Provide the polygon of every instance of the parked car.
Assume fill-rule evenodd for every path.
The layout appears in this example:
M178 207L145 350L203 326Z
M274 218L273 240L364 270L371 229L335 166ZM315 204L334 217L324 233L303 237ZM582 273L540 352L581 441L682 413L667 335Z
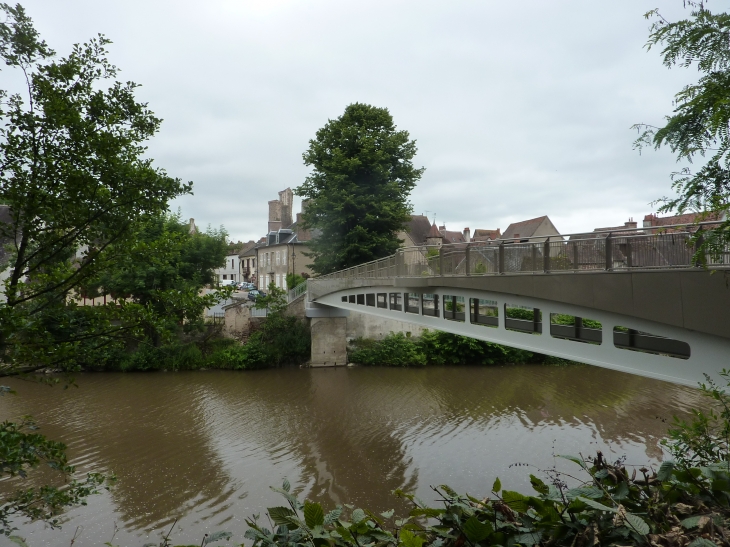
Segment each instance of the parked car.
M248 290L248 291L257 289L256 288L256 286L252 283L243 283L243 290Z
M248 292L248 299L254 302L257 298L266 296L266 293L263 292L255 289L253 289Z

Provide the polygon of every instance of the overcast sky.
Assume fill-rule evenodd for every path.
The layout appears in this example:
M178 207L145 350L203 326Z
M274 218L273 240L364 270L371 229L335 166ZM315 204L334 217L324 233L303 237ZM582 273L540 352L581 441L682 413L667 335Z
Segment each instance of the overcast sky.
M425 213L450 229L506 228L508 223L548 214L562 234L624 223L630 216L639 221L653 209L650 202L670 192L669 174L678 167L669 151L632 151L632 123L658 123L671 111L673 94L698 76L694 69L665 69L656 50L644 49L649 24L642 14L658 6L670 20L688 16L680 0L526 0L522 1L274 0L24 0L23 4L44 38L61 56L68 53L72 44L102 33L112 40L109 59L121 69L120 78L142 84L138 94L164 122L159 134L149 143L150 156L171 175L194 182L194 193L172 203L200 225L225 226L234 240L257 239L266 232L267 204L282 188L299 186L308 173L301 156L318 128L341 114L348 103L363 102L389 109L398 127L407 130L419 145L415 163L427 169L411 197L415 213Z

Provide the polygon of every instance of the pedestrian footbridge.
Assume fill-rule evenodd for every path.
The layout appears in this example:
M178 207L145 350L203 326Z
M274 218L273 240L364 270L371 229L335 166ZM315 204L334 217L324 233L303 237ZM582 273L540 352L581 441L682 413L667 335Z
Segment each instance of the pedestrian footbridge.
M344 317L351 311L405 322L532 351L658 379L694 386L705 380L705 374L718 380L718 371L730 367L730 262L728 253L705 257L705 267L697 267L689 234L675 233L614 237L591 237L496 244L492 242L404 248L393 256L307 281L307 316L319 319Z

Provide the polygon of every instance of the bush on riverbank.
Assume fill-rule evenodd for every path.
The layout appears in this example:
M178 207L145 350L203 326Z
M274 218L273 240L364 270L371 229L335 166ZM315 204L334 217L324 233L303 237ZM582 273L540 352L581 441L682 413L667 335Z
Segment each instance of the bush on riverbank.
M426 331L419 337L412 337L399 333L391 333L382 340L357 339L352 342L348 352L348 360L355 364L370 366L476 365L488 365L508 363L544 362L545 356L526 351L440 331Z

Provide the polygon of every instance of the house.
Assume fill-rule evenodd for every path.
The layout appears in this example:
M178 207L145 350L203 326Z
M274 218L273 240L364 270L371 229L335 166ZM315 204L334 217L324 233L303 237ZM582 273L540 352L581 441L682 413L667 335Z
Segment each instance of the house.
M695 225L701 222L716 221L720 222L724 221L724 216L716 213L689 213L661 218L652 213L645 216L643 220L643 228L645 228L647 233L672 232L679 232L686 231L693 233L699 228ZM711 229L718 225L712 224L705 226L705 229ZM661 228L667 226L680 225L680 227L672 228Z
M404 229L397 234L399 239L403 242L401 247L410 247L423 245L468 243L472 241L469 228L464 228L463 232L447 230L444 224L437 228L434 220L433 224L425 215L411 215L411 217L404 227ZM488 230L476 230L476 232L492 232ZM438 244L436 241L437 237L439 240ZM495 231L499 234L499 229ZM431 239L431 244L427 241Z
M295 273L309 278L312 273L307 264L309 260L304 253L306 243L312 239L312 235L309 231L302 229L301 212L297 214L297 221L292 223L292 212L293 192L288 188L279 193L279 199L268 202L269 207L268 232L262 243L257 245L255 250L256 254L257 282L259 289L264 290L273 282L278 288L287 289L286 274ZM302 204L302 209L306 211L306 200Z
M216 269L215 272L218 283L227 284L232 281L234 282L238 282L242 281L240 274L240 261L239 254L244 246L245 245L240 241L236 243L230 242L224 265Z
M240 278L243 281L256 284L256 270L256 259L257 249L261 244L252 240L246 243L239 254L239 262L240 268L239 272Z
M495 229L497 230L476 229L473 236L472 241L477 242L489 242L497 240L501 237L501 232L499 228Z
M544 241L547 237L540 239L529 239L532 238L538 238L541 236L560 236L559 232L547 215L535 218L510 224L499 239L507 243L513 243L533 241Z

